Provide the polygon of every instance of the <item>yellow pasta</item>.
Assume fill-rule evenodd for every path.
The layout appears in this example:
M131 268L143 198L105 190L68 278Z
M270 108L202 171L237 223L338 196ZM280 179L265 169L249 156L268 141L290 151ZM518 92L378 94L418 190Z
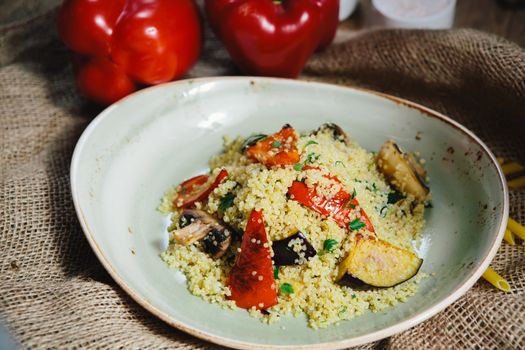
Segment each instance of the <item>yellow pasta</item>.
M501 166L504 162L504 158L501 157L497 157L496 159Z
M511 218L509 216L507 228L514 234L520 238L525 241L525 227L521 225L517 222Z
M501 167L504 174L507 175L519 172L525 169L521 164L514 162L509 162L511 163L502 164Z
M514 236L510 230L508 229L506 229L504 236L504 240L510 245L515 245L515 241Z
M482 277L494 286L499 289L505 292L509 292L511 288L510 287L509 283L502 277L498 274L490 267L488 267L486 271L483 273Z
M511 188L518 188L525 187L525 176L522 176L515 179L508 181L508 186Z

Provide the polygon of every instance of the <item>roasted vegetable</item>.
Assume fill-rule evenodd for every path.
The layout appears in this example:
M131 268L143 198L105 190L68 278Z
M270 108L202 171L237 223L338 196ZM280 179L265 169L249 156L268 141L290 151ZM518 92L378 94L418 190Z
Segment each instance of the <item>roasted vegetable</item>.
M297 233L281 240L273 241L272 246L274 254L273 260L276 266L291 265L298 265L305 262L317 254L315 249L301 232L297 232Z
M288 191L289 198L296 201L322 215L329 217L337 223L341 227L355 231L365 227L368 232L375 232L374 228L363 208L358 209L359 205L355 192L349 193L342 189L329 198L323 196L318 194L315 187L308 187L305 183L298 181L294 181ZM335 185L341 184L340 180L335 176L327 175L325 177L333 181ZM317 169L315 167L305 166L303 170Z
M287 124L286 124L280 131L272 135L262 138L244 150L249 159L251 159L267 166L280 166L296 164L300 160L300 156L296 146L297 138L297 134L294 128Z
M331 133L331 134L334 139L334 140L343 142L347 145L349 143L349 139L347 135L341 127L334 123L323 123L318 129L313 132L314 135L317 135L319 133Z
M177 195L175 198L173 203L176 208L188 208L194 205L195 202L200 202L206 199L212 191L224 181L228 175L227 169L222 169L214 180L209 186L205 186L209 178L209 175L199 175L189 179L180 184L177 188Z
M242 239L241 250L230 273L228 280L228 286L231 292L229 299L234 300L238 307L249 309L253 307L257 309L265 309L277 304L277 294L274 273L266 231L265 232L264 220L262 211L253 210L248 219L247 225Z
M340 263L338 275L336 280L341 284L350 286L357 289L369 289L370 287L392 287L407 280L416 275L423 261L413 253L405 249L400 248L373 236L364 237L357 234L355 244L345 259Z
M428 198L429 190L423 179L425 175L424 169L410 156L402 152L398 145L393 141L389 140L383 144L377 155L377 164L379 169L394 188L403 193L413 195L417 201L423 202Z
M193 209L185 209L182 214L179 220L180 229L175 230L171 232L172 237L180 244L185 245L191 244L199 240L203 239L203 245L204 251L210 254L214 259L219 258L224 255L231 243L233 231L227 225L211 216L207 213L201 210Z

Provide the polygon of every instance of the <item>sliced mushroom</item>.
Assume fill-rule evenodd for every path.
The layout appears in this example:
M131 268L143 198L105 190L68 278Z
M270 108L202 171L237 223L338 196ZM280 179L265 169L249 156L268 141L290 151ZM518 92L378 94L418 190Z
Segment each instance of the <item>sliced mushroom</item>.
M343 142L347 145L349 143L349 139L347 135L341 127L334 123L323 123L317 130L312 133L316 135L319 133L331 133L332 136L335 140Z
M232 230L226 225L202 210L194 209L185 209L182 214L179 220L180 229L172 231L172 236L179 244L188 245L203 239L203 249L214 258L219 258L225 254L232 240Z
M409 155L403 153L397 144L393 141L389 140L383 144L377 155L377 164L379 169L394 188L403 193L410 194L414 196L417 201L424 202L427 198L429 193L429 189L422 178L426 175L423 168Z

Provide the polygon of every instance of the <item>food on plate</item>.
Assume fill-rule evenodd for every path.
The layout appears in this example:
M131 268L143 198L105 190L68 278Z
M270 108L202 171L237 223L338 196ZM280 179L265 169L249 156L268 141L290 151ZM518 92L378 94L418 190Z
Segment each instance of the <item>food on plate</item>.
M82 0L65 0L58 14L58 29L60 37L66 46L74 52L73 64L78 88L82 94L98 103L107 104L114 102L136 90L140 86L157 84L181 77L197 60L201 47L201 31L199 15L196 4L191 0L118 0L104 1Z
M428 188L422 179L423 173L410 162L417 164L415 158L404 153L390 140L385 144L377 156L363 149L340 127L327 122L316 130L299 134L293 127L287 124L271 135L255 134L246 138L226 139L223 152L211 158L209 174L201 174L184 181L165 195L160 209L171 215L170 244L161 257L169 266L180 270L186 275L189 292L227 308L240 307L267 322L276 322L282 315L306 313L312 327L319 328L361 315L366 311L379 311L403 301L415 293L424 274L420 270L423 260L418 257L416 249L424 223L423 213L430 198ZM425 191L414 185L399 184L402 177L388 169L392 166L405 174L409 170L417 173Z
M301 0L287 1L257 0L205 0L205 8L208 20L212 28L218 37L223 43L236 65L245 73L253 75L273 76L294 78L298 76L307 60L315 50L326 48L332 41L335 35L338 23L339 0Z

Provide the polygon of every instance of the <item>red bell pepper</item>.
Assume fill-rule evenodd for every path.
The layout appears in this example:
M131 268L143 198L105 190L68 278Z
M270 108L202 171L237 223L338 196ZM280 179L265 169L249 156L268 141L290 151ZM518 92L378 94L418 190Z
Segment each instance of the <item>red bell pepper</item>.
M221 184L225 180L228 175L227 169L222 169L210 186L204 187L210 177L207 175L199 175L182 182L177 188L177 195L173 202L174 206L178 208L188 208L194 205L195 202L201 202L207 198L211 192Z
M280 166L296 164L300 160L300 156L296 146L297 136L295 129L289 126L285 126L278 132L263 139L246 149L245 154L251 159L259 162L267 166Z
M351 230L358 230L365 227L367 231L374 233L375 230L364 210L361 207L359 213L355 213L359 203L354 193L350 194L341 188L335 195L329 198L318 194L315 187L308 187L305 183L298 181L294 181L288 190L288 194L290 198L296 201L320 214L333 219L340 227L347 228ZM331 175L326 175L325 177L334 181L334 183L341 184L340 180L336 177ZM304 167L303 170L314 169L313 167ZM353 216L357 217L352 220Z
M271 256L264 224L264 220L262 211L252 210L242 239L241 250L229 275L228 284L231 294L230 299L235 301L236 305L239 307L248 309L254 307L257 309L265 309L277 304L278 300Z
M205 4L207 16L214 31L222 41L236 64L244 73L251 74L294 78L298 76L310 55L317 49L322 49L329 45L334 38L338 23L339 0L284 0L280 1L268 0L206 0Z
M201 46L201 31L199 15L196 6L192 0L65 0L58 14L58 31L65 45L75 52L74 68L78 87L81 93L92 100L104 104L109 104L136 90L138 86L156 84L172 80L181 76L191 67L198 57Z

